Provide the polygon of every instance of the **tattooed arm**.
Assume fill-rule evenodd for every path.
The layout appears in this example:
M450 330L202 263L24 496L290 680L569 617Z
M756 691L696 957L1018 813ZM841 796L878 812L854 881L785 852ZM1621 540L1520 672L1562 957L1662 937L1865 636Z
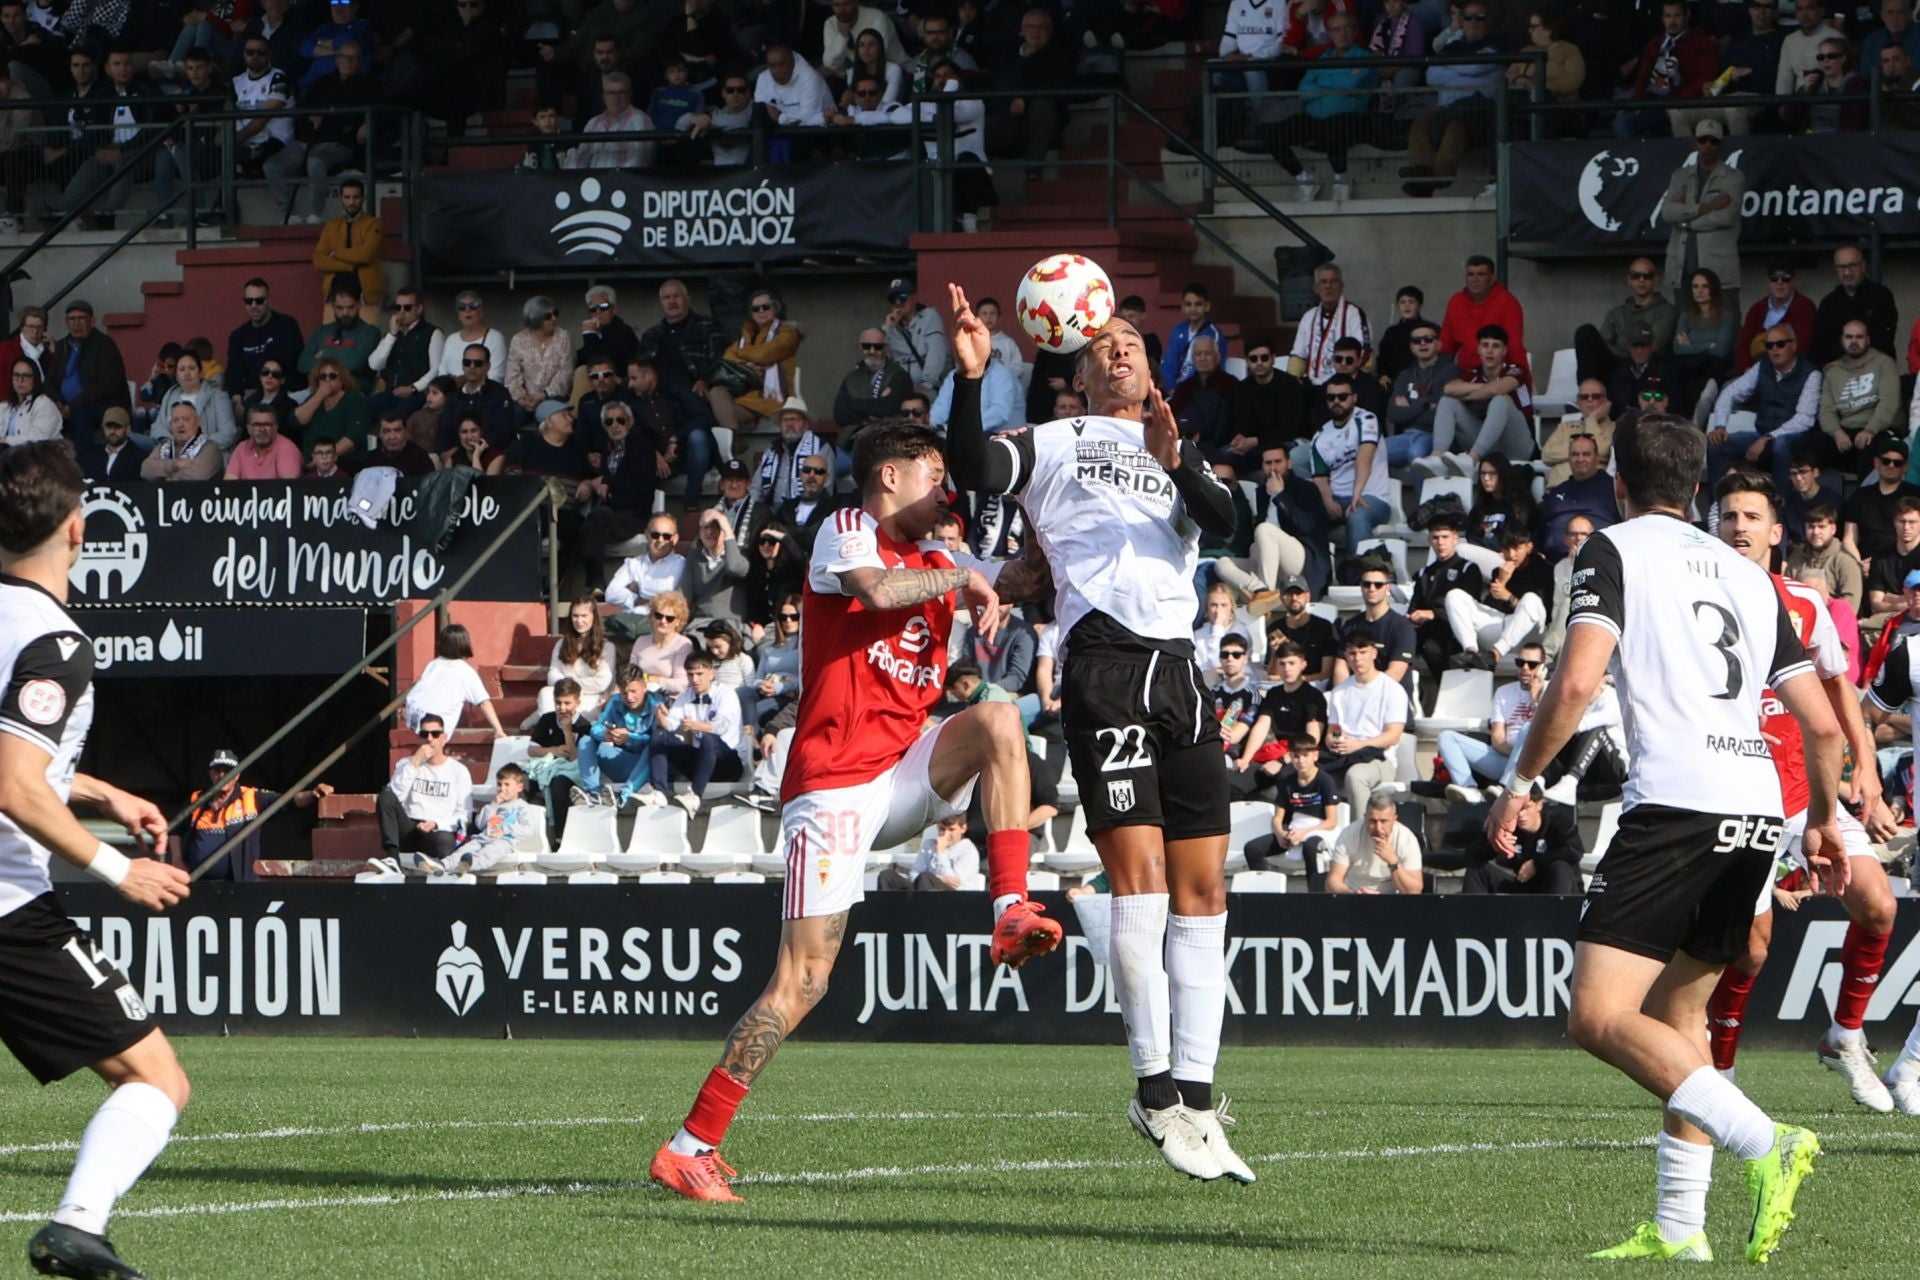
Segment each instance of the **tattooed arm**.
M837 575L844 590L868 608L876 610L892 610L913 607L958 590L973 613L974 623L983 638L990 641L998 631L997 596L993 585L979 570L970 568L912 569L901 567L882 569L863 566L845 571Z

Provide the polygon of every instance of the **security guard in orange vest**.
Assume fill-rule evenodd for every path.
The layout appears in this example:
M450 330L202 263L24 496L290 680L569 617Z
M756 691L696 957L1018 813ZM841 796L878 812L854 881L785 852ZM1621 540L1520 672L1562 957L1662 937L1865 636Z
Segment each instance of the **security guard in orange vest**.
M280 794L241 785L237 773L227 777L239 763L239 756L229 748L218 749L208 763L211 791L193 794L195 809L193 824L187 838L187 862L190 871L195 871L218 851L232 835L242 829L278 798ZM259 832L257 828L206 872L202 879L248 882L255 880L254 865L260 854ZM334 792L330 784L320 783L293 796L293 805L303 808Z

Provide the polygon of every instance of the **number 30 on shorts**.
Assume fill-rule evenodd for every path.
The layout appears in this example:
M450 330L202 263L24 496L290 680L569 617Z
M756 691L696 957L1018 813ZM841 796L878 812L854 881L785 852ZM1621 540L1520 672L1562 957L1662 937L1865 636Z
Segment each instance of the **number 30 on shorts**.
M1119 727L1104 727L1096 730L1096 737L1107 745L1107 754L1101 766L1102 772L1121 771L1149 767L1153 762L1146 749L1146 730L1136 723Z

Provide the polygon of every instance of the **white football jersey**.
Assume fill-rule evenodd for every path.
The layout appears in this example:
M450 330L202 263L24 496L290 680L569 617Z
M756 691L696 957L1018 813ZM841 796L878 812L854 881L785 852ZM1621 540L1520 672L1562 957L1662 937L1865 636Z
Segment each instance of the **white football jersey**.
M293 81L282 70L270 68L260 76L244 72L234 77L232 83L237 109L242 112L266 111L268 102L278 102L281 107L290 108L296 104ZM256 139L271 139L284 144L293 141L293 117L281 116L270 120Z
M1055 616L1063 636L1092 611L1104 613L1134 634L1153 640L1191 642L1198 601L1192 579L1198 563L1199 527L1187 512L1169 472L1145 447L1142 424L1112 417L1090 415L992 436L987 445L1011 453L1014 477L1007 491L1019 495L1030 528L1049 564L1056 584Z
M1760 723L1763 691L1812 668L1770 575L1716 538L1673 516L1652 513L1599 531L1580 550L1572 580L1569 625L1603 625L1617 638L1614 665L1631 760L1623 807L1649 803L1709 814L1782 817L1781 788Z
M63 802L68 800L93 714L92 677L94 657L91 643L58 600L35 584L0 574L0 731L25 739L50 754L45 777ZM28 836L6 813L0 811L0 916L6 916L52 889L49 871L50 851Z
M1920 695L1920 656L1913 651L1920 640L1920 631L1902 636L1897 636L1889 644L1882 664L1868 690L1869 697L1882 711L1916 717L1913 739L1916 750L1920 750ZM1896 619L1890 626L1898 627L1900 619Z

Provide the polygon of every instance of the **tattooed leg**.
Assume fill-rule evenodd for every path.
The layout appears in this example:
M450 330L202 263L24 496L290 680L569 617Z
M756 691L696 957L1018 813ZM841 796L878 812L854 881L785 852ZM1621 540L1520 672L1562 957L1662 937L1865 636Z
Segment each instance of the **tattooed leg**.
M783 926L780 954L774 974L761 995L732 1028L717 1066L741 1086L751 1085L787 1037L825 995L830 974L843 939L849 913L845 913L787 921Z

